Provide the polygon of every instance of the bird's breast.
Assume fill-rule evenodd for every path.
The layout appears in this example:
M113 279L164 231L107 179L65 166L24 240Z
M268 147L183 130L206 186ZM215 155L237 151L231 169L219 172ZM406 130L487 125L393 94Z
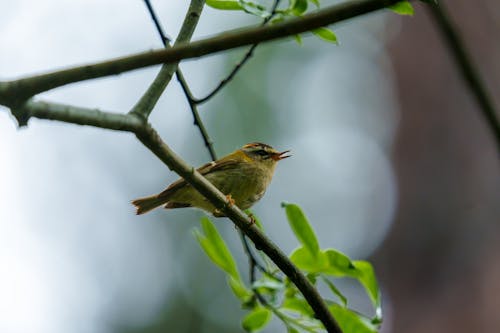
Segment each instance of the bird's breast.
M223 178L219 176L211 177L207 177L222 192L227 195L230 194L237 206L243 209L248 209L257 201L261 199L265 192L271 180L273 172L261 167L256 167L253 165L243 165L232 170L225 170Z

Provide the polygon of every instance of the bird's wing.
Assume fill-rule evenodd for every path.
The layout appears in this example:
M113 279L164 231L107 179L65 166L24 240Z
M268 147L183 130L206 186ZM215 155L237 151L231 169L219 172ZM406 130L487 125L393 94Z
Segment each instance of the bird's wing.
M232 158L223 158L215 162L210 162L198 168L197 170L200 174L205 175L209 173L219 171L233 169L238 165L238 161ZM173 193L189 184L182 178L171 184L162 192L158 194L158 197L163 197L169 196Z

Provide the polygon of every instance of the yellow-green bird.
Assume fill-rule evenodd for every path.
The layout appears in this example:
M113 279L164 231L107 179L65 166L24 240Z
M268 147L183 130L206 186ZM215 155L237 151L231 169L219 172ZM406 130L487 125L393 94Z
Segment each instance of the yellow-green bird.
M241 148L218 160L204 165L196 170L208 180L223 193L227 196L229 200L241 209L248 209L262 197L271 181L277 162L290 156L287 151L279 152L267 144L256 142L246 144ZM161 206L167 209L192 207L200 208L218 217L225 216L218 210L204 197L182 178L169 185L162 193L138 199L131 201L137 210L136 214L143 214Z

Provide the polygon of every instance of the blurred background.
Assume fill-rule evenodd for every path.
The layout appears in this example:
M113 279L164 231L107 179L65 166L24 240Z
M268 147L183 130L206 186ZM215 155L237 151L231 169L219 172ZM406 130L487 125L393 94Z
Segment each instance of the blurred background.
M284 200L302 206L318 234L321 246L336 248L357 259L373 261L383 291L385 318L383 332L493 332L500 324L500 163L497 149L475 101L459 74L426 7L417 3L415 17L400 17L387 11L371 14L333 26L341 45L335 46L308 36L300 47L291 39L259 46L254 56L225 90L199 109L220 157L250 141L263 141L279 149L292 149L293 157L280 164L268 193L253 209L262 220L268 234L286 253L298 246L279 205ZM0 115L0 333L78 332L239 332L243 311L227 286L223 273L210 263L191 234L203 213L194 210L158 211L137 218L129 202L133 198L158 192L177 177L130 134L33 119L27 128L19 129L4 107ZM32 1L0 2L0 81L62 67L95 61L160 47L160 43L142 1ZM500 42L500 2L493 0L440 1L448 7L496 105L500 108ZM159 70L155 67L115 77L80 83L43 94L38 98L125 113L132 107ZM194 166L210 160L178 83L173 79L150 119L168 144ZM241 49L184 63L180 66L197 97L205 96L234 65L245 51ZM257 21L245 14L204 9L194 40ZM176 36L189 1L152 1L169 36ZM214 220L247 276L247 263L234 226L224 218ZM353 307L370 315L369 302L356 282L339 280L339 287L351 297ZM285 331L280 323L274 320L265 332Z

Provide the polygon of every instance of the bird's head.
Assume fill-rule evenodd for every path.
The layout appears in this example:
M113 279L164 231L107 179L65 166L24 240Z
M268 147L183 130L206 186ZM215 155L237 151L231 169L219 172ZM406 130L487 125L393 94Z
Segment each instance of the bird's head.
M279 161L286 158L290 157L289 150L284 151L280 152L276 150L270 146L266 144L257 142L252 142L254 143L249 143L243 146L241 149L245 154L253 160L257 162L263 163L267 165L275 165Z

